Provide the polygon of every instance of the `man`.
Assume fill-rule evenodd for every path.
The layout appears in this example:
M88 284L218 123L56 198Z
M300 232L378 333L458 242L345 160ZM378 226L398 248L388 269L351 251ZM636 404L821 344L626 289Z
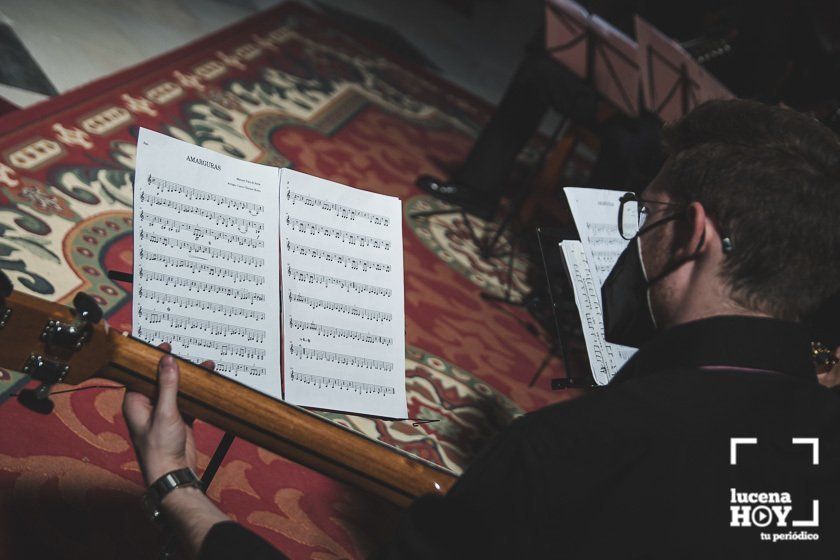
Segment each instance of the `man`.
M415 183L424 191L445 201L459 205L475 215L490 220L495 214L508 183L518 154L537 130L550 107L575 124L587 127L599 137L601 144L597 161L590 175L590 183L596 185L621 184L640 191L661 166L661 155L658 149L660 122L649 113L634 119L620 115L606 104L592 87L556 61L545 51L543 33L541 29L536 36L539 41L531 41L525 55L498 106L470 150L468 156L448 181L428 175L421 175Z
M632 37L634 33L633 17L637 13L670 36L685 43L696 57L706 52L702 44L716 45L724 39L731 49L705 63L706 68L739 97L789 105L803 112L810 112L837 130L840 126L840 27L835 16L835 3L822 0L802 3L783 0L695 0L690 3L654 0L598 0L581 3ZM417 186L436 197L463 207L480 218L493 218L509 181L517 155L535 133L549 108L593 132L600 139L600 153L587 183L594 186L620 186L636 191L643 188L661 165L658 118L645 112L635 119L616 114L590 85L554 60L545 50L545 35L542 26L527 46L525 55L498 105L463 161L448 180L424 174L417 179Z
M668 160L638 201L643 223L603 287L609 338L647 338L609 386L572 401L551 406L518 419L479 456L445 497L427 496L415 502L382 558L837 558L840 553L840 397L818 384L810 353L810 337L799 319L810 316L840 288L840 141L818 122L793 111L746 101L708 102L663 131ZM194 464L194 449L176 407L177 371L166 358L160 367L160 393L156 406L138 394L127 394L124 410L147 483L169 471ZM163 498L163 512L191 551L202 559L282 557L266 543L229 520L198 489L178 488Z

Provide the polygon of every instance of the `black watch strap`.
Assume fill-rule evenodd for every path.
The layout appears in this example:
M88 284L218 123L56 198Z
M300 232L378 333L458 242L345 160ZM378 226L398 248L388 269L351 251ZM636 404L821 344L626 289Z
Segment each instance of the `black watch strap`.
M161 523L161 503L165 496L175 489L186 486L202 489L201 481L191 469L187 467L166 473L150 485L143 497L144 508L153 522Z

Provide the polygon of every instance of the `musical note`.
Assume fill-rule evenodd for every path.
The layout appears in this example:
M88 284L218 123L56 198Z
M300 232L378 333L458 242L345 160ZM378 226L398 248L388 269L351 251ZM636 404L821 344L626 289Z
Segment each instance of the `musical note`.
M372 247L378 249L389 250L391 245L389 241L374 237L354 233L344 230L321 225L291 217L287 214L286 219L287 225L302 233L313 235L322 235L326 237L333 238L352 246L367 247Z
M236 282L251 282L257 285L261 285L265 283L265 277L251 273L247 273L221 267L214 266L157 253L150 253L141 248L141 260L145 259L152 262L161 262L165 267L186 268L190 270L194 273L203 273L213 276L217 276L221 278L229 278Z
M231 198L225 196L212 193L149 175L147 181L150 186L155 185L157 193L176 193L181 195L188 200L205 201L210 202L217 206L222 206L239 211L247 211L254 215L260 214L265 210L263 205Z
M266 331L202 319L151 309L145 309L141 304L137 313L138 317L145 319L147 323L152 325L166 321L172 329L181 329L198 330L214 336L239 336L250 342L263 343Z
M289 292L289 300L292 301L306 304L313 309L321 308L334 311L361 318L380 322L384 321L389 323L392 319L392 314L384 312L323 300Z
M177 343L186 348L194 347L213 349L217 351L222 355L233 355L245 358L262 360L265 356L265 351L255 347L245 345L233 344L222 341L217 341L175 333L145 328L138 332L138 335L142 334L144 339L158 344L164 342Z
M389 218L361 210L305 195L289 190L287 193L287 201L294 205L299 202L309 206L317 207L327 212L333 213L338 217L354 221L358 218L364 219L375 225L389 226L390 222Z
M219 373L223 373L237 377L239 373L247 374L251 376L262 376L266 375L266 368L262 367L238 363L223 361L214 361L215 367L215 371ZM186 355L180 355L181 358L199 365L205 360L203 358Z
M343 338L367 343L378 344L389 346L393 344L393 339L389 337L340 328L304 321L299 321L289 317L289 327L305 331L310 330L322 336L330 338Z
M600 384L606 384L631 356L634 350L607 342L604 337L603 315L600 297L600 288L588 263L581 242L577 241L564 241L560 247L570 276L574 298L581 318L581 325L594 379Z
M205 227L181 221L163 217L147 212L141 210L140 215L141 222L147 223L151 225L159 225L162 229L173 232L188 231L192 233L195 237L196 241L206 237L216 240L223 240L232 244L253 248L262 248L266 245L263 240Z
M264 225L262 222L234 216L209 210L164 198L153 195L146 195L144 192L141 196L141 202L147 202L152 205L168 208L173 210L180 214L191 214L206 220L211 221L216 225L222 227L230 227L239 228L242 233L253 230L258 234L262 232Z
M326 287L335 286L346 290L348 293L352 291L358 294L370 293L371 294L390 298L392 295L392 290L390 289L368 284L361 283L346 279L333 277L304 271L287 266L287 270L290 277L296 280L313 284L322 285Z
M252 305L256 303L261 303L265 301L265 294L229 287L193 280L154 271L147 271L141 266L139 269L139 278L148 280L160 282L167 286L171 286L179 288L185 288L189 291L206 292L247 301ZM153 290L147 293L155 293Z
M390 362L361 357L304 347L305 346L292 344L290 348L291 355L318 361L328 361L343 365L348 365L368 369L372 369L384 371L393 371L394 364Z
M323 260L327 262L333 262L355 270L361 270L366 273L369 270L391 272L391 265L358 258L301 245L287 241L286 245L288 250L294 253Z
M262 267L264 263L264 259L232 251L225 250L206 245L189 242L152 233L146 233L142 228L138 234L142 242L146 240L151 243L165 247L186 251L192 254L206 255L216 259L224 260L236 264L245 264L255 267Z
M247 319L263 320L265 317L265 313L257 310L243 308L176 295L147 289L145 291L141 286L139 294L143 298L162 305L171 304L183 309L198 309L204 311L211 311L216 314L228 317L241 317ZM259 294L263 300L265 295Z
M236 377L249 387L276 398L282 398L280 363L282 336L279 248L280 201L277 169L232 158L141 128L137 145L134 216L134 258L135 278L132 302L132 324L146 342L169 341L174 354L198 361L209 359L215 361L217 372Z
M293 381L298 381L308 385L315 385L318 389L325 388L338 389L352 391L361 394L393 395L396 390L392 387L360 382L298 372L292 368L290 371L290 376Z

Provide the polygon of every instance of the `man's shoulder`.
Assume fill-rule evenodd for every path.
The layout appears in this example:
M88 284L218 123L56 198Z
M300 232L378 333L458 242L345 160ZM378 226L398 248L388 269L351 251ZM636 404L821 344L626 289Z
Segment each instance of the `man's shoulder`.
M814 430L824 430L840 438L840 397L816 383L786 375L770 375L724 371L703 371L695 369L681 369L629 379L621 383L596 389L583 396L552 405L527 415L521 421L520 430L530 434L553 434L566 440L575 441L587 437L626 438L641 444L644 440L654 440L659 444L671 436L685 442L687 438L701 439L720 433L760 427L767 429L787 423L810 426Z

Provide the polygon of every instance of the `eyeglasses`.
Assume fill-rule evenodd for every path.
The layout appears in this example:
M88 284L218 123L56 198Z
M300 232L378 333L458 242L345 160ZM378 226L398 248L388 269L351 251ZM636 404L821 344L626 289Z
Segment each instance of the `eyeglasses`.
M641 199L635 193L626 193L620 199L620 203L618 215L618 227L621 237L626 240L631 240L642 230L646 223L651 212L648 206L657 204L668 206L681 206L676 203Z

